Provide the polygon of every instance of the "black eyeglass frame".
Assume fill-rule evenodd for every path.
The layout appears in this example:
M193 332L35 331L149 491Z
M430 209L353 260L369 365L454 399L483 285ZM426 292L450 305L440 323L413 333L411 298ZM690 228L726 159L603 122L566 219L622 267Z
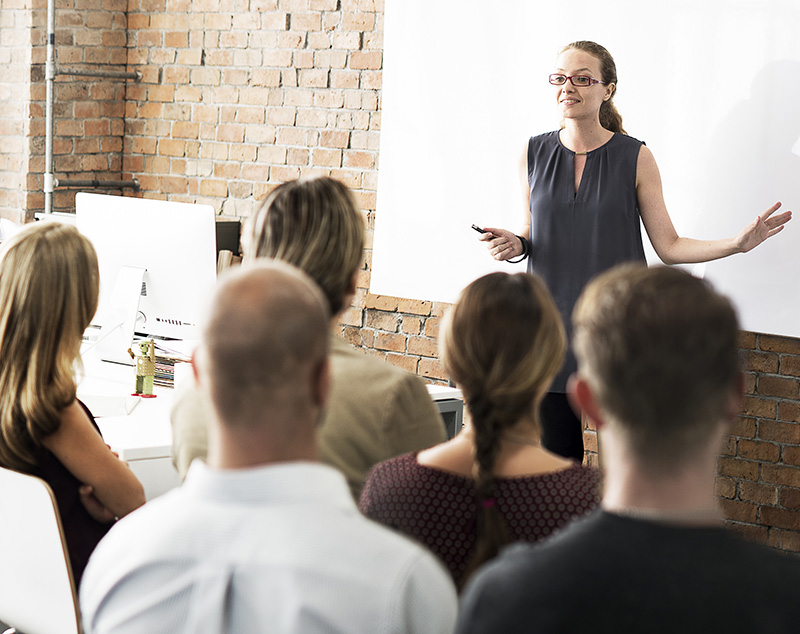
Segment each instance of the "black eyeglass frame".
M588 87L597 84L607 84L607 82L595 79L586 75L578 75L568 76L562 73L549 74L548 80L551 85L562 86L566 84L568 79L572 85L576 87ZM574 79L583 79L587 80L587 84L576 84ZM563 78L563 81L562 81L554 80L556 78Z

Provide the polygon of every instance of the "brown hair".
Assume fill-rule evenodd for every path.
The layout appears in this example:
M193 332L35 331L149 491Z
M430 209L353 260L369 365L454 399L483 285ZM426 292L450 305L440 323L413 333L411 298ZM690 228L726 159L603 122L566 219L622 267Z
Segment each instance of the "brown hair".
M576 41L565 46L559 54L574 49L586 52L597 58L600 63L602 81L613 85L612 96L601 104L599 116L601 125L612 132L623 134L627 134L622 125L622 119L613 102L613 98L616 92L617 82L617 72L614 60L606 48L592 41Z
M311 277L321 288L328 301L332 317L336 316L345 308L344 303L354 275L362 261L364 244L364 220L349 189L339 181L326 177L316 177L287 182L274 189L246 225L243 241L246 259L273 258L295 265Z
M605 416L623 432L641 465L652 473L664 472L684 463L704 448L728 410L731 396L738 384L739 370L737 341L738 325L735 311L728 299L714 291L709 284L679 269L638 265L623 265L601 275L588 285L575 306L573 317L574 330L573 343L580 373L590 385Z
M442 363L449 375L462 390L472 422L475 441L475 472L479 513L478 536L476 552L466 571L464 581L482 563L494 557L508 539L504 521L494 502L494 480L493 471L502 432L530 415L538 422L539 404L562 362L566 344L563 324L549 292L540 278L524 273L515 274L493 273L478 279L465 288L446 318L440 343Z
M99 277L95 250L90 242L75 227L51 222L30 224L4 243L0 259L0 464L22 471L35 464L32 451L44 438L58 429L61 411L76 398L74 367L79 358L82 336L96 310L99 290Z

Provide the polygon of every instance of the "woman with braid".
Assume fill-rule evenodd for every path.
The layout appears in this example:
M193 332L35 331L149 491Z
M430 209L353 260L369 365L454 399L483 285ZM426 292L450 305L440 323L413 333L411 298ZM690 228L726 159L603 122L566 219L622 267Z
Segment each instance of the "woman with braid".
M370 473L359 506L366 515L427 545L448 567L455 581L461 586L477 567L491 558L509 541L537 542L598 505L599 472L547 451L540 445L539 405L563 359L566 344L563 324L551 297L540 278L527 274L490 273L468 285L444 320L439 350L445 370L463 393L470 421L454 439L423 451L403 455L377 465Z

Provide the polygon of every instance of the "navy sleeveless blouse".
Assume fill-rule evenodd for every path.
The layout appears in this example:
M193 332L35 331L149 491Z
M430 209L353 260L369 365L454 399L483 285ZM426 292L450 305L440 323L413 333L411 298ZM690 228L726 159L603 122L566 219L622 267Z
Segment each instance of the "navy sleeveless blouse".
M528 263L528 270L542 277L552 294L563 319L570 341L572 332L571 315L574 304L587 282L595 275L620 263L632 261L645 261L636 191L636 168L641 142L629 136L616 134L604 145L588 153L584 170L577 195L574 184L574 153L560 143L558 130L530 138L528 149L528 179L531 190L530 202L532 251ZM574 356L569 349L564 365L549 389L554 392L565 392L567 379L576 367Z

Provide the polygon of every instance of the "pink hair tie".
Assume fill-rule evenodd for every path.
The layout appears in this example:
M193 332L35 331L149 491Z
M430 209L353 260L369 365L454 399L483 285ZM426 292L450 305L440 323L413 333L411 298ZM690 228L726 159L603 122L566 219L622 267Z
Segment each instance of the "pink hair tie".
M497 502L495 498L488 498L482 501L482 506L484 509L488 509L494 507L494 505L495 507Z

